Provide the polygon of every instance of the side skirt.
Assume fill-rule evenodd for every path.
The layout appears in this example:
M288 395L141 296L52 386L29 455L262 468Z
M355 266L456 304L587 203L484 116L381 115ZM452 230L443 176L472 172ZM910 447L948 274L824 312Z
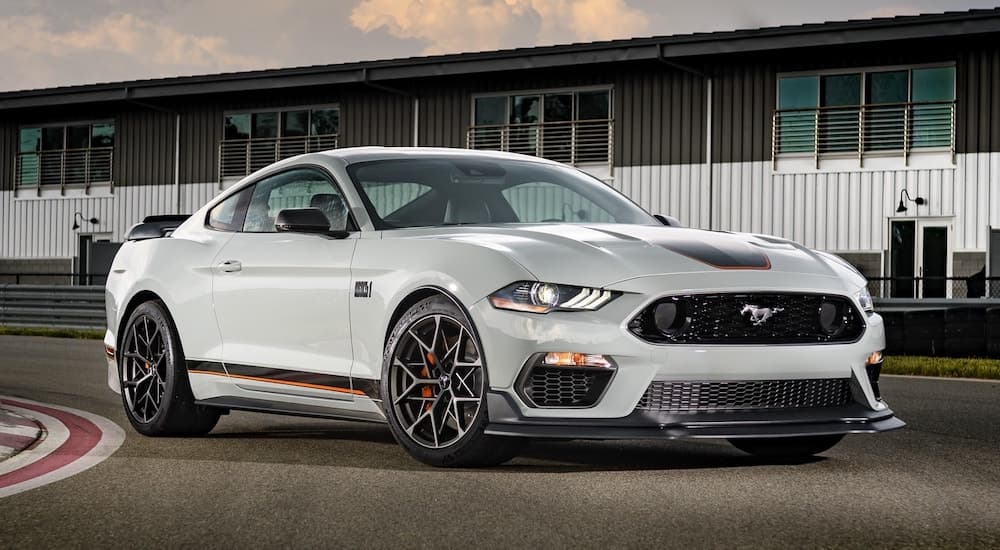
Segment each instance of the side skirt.
M385 424L386 420L378 415L361 411L354 412L343 410L333 411L327 408L282 402L278 402L234 396L218 397L195 401L197 405L235 410L295 416L340 420L361 421Z

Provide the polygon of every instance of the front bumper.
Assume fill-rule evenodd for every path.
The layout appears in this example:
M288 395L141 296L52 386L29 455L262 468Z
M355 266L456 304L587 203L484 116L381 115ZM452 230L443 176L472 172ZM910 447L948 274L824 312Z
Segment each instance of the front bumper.
M685 281L673 276L650 276L618 284L612 289L625 293L597 311L555 312L544 315L495 309L484 299L468 308L473 321L478 329L489 372L491 390L504 395L519 417L527 419L572 419L587 420L628 418L653 382L794 380L803 379L853 379L857 391L856 402L874 413L882 413L888 408L875 394L864 365L871 353L885 349L883 322L879 315L866 316L866 331L857 341L849 343L803 345L662 345L645 342L628 331L627 322L651 301L660 296L688 292L735 292L752 282L743 279L753 274L741 274L738 280L724 274L703 274L696 280ZM534 406L519 394L519 384L527 362L533 355L548 352L571 352L609 356L618 367L598 403L588 407L568 408ZM824 292L822 288L808 288L809 281L802 277L780 282L788 292ZM773 287L755 286L760 291L784 292ZM835 293L848 296L852 293L845 289ZM701 288L692 288L695 283L703 284Z
M674 414L637 410L622 418L601 419L595 418L533 418L522 415L513 397L504 392L489 392L487 399L490 422L486 429L488 435L560 439L665 439L688 438L756 438L791 437L882 432L901 428L906 425L887 407L876 411L856 402L844 407L794 410L680 414Z

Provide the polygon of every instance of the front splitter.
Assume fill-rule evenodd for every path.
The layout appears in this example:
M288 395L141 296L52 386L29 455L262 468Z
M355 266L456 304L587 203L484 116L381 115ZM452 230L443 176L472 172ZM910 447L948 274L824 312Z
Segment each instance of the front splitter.
M501 436L558 439L658 439L697 438L759 438L812 436L883 432L902 428L906 425L888 408L876 412L855 402L845 407L773 411L736 411L684 414L636 411L626 417L610 419L553 418L534 418L521 415L511 397L504 393L490 392L487 398L490 422L485 434Z

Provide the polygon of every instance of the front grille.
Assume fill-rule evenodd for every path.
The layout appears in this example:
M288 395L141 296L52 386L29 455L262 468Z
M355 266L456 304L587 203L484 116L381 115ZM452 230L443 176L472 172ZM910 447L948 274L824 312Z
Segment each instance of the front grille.
M706 381L692 382L656 381L650 385L638 404L637 409L673 413L687 413L814 408L843 406L849 403L851 398L850 380L846 379L811 379L713 382Z
M679 344L804 344L853 342L860 338L866 328L862 316L847 297L816 294L786 294L734 293L730 294L703 294L666 297L651 304L630 321L629 329L641 339L654 343ZM670 326L657 325L655 311L662 304L669 304L677 320ZM821 310L828 306L832 314L827 316L825 326Z
M525 377L521 386L521 394L532 405L539 407L589 407L594 405L600 397L613 373L608 369L534 366Z

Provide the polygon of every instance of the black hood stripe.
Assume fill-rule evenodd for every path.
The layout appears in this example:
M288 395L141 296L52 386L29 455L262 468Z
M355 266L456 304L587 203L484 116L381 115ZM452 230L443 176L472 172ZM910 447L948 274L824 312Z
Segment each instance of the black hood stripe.
M769 270L772 266L767 255L747 244L733 241L711 244L701 241L689 240L677 241L658 242L654 243L672 252L677 253L719 269Z

